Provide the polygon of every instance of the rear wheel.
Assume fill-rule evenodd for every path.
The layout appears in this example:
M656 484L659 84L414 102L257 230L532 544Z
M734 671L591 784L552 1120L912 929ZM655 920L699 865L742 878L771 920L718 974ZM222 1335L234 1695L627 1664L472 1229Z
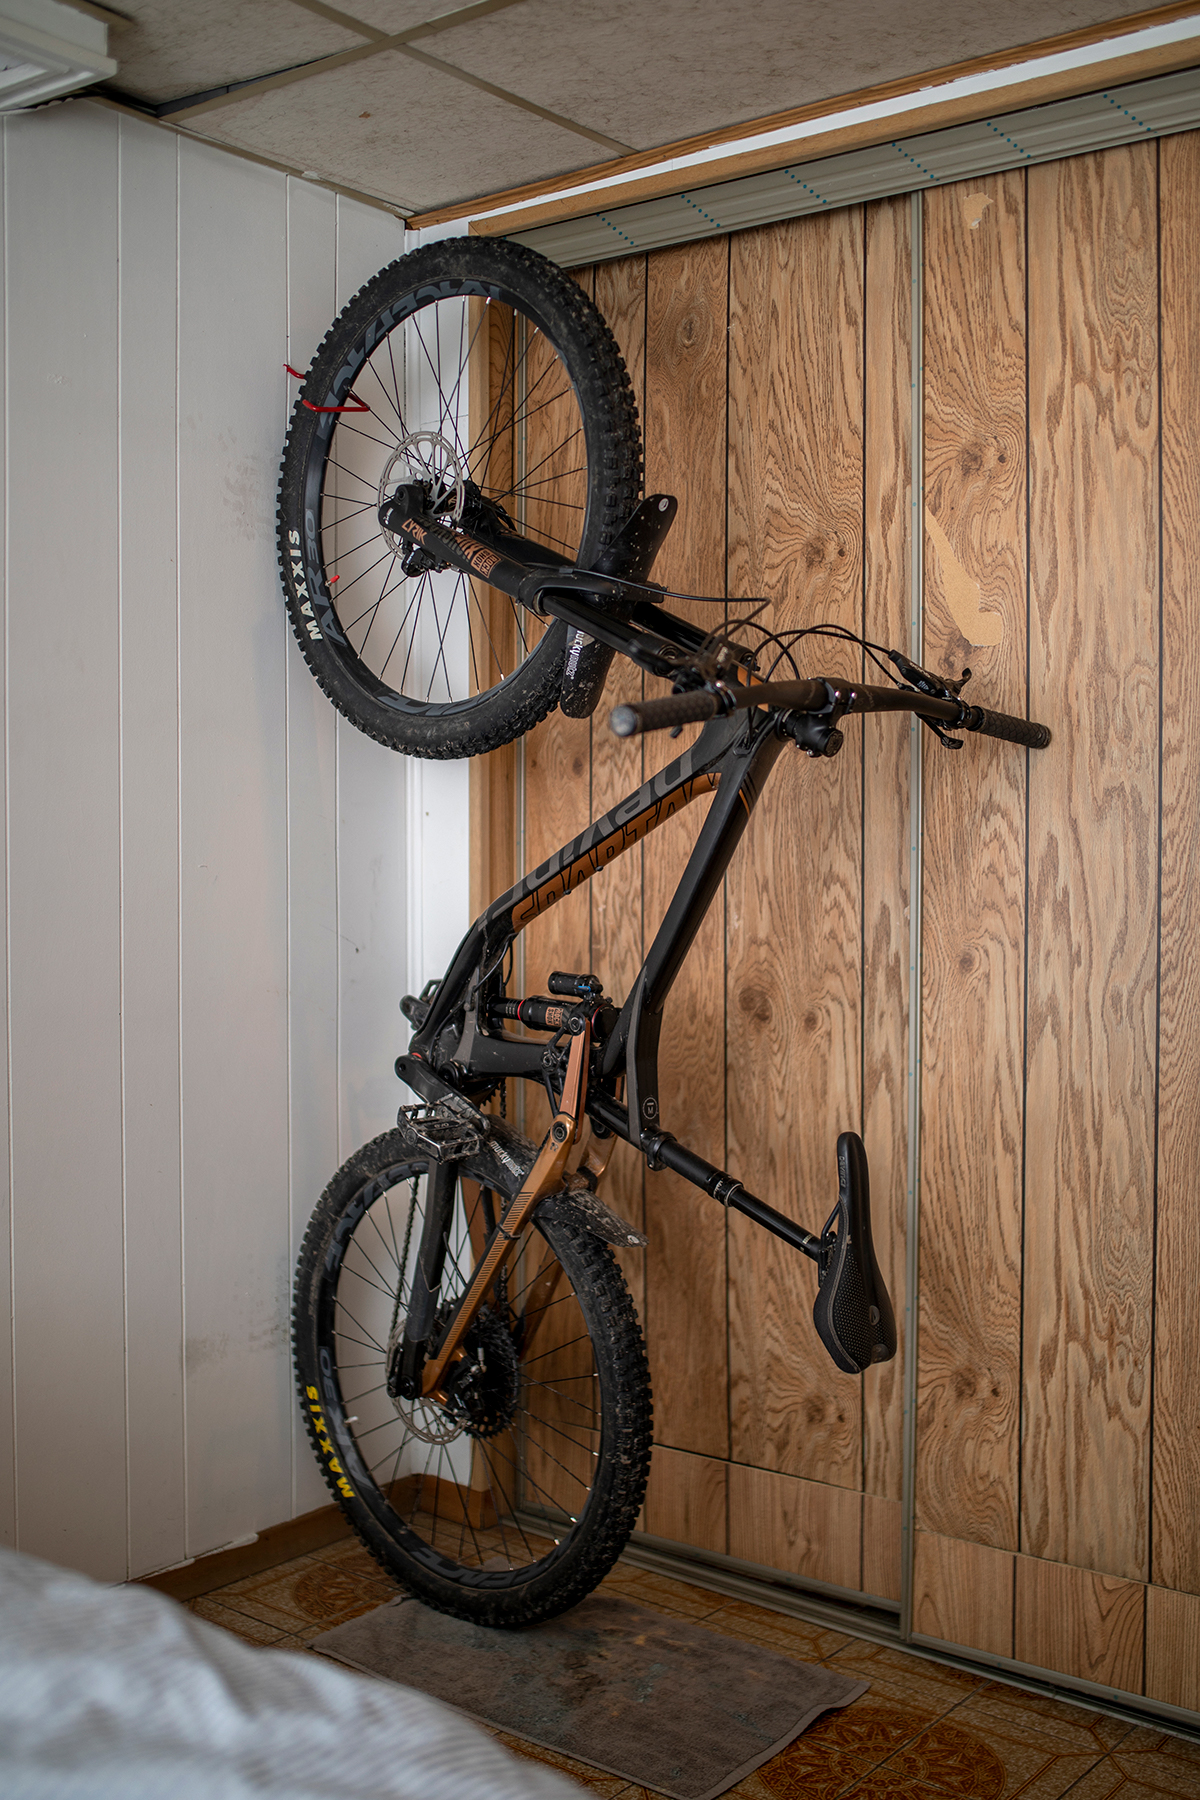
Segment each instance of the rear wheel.
M388 1396L389 1347L403 1329L429 1189L429 1161L403 1129L373 1140L333 1178L310 1224L296 1273L294 1339L301 1408L326 1478L363 1542L396 1579L434 1607L491 1626L518 1626L551 1617L587 1596L619 1556L641 1507L650 1455L649 1380L641 1333L628 1290L610 1249L576 1223L563 1201L545 1201L468 1335L447 1405ZM458 1190L437 1293L437 1318L444 1321L506 1199L489 1186L502 1166L486 1149L458 1166Z
M379 508L400 486L421 486L429 513L475 533L514 527L567 562L592 563L632 513L641 492L640 434L629 378L609 328L579 285L546 259L508 241L465 237L423 247L386 268L358 293L331 327L301 387L285 446L279 488L278 527L281 575L292 624L312 672L333 703L361 730L396 749L431 757L461 757L489 750L527 730L557 704L567 629L556 623L545 629L515 601L454 570L429 566L424 554L380 524Z

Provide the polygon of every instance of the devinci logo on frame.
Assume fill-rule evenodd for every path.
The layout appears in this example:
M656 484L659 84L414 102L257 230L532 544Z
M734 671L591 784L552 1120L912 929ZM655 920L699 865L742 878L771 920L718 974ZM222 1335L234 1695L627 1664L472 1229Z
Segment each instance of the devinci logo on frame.
M715 791L719 777L712 772L685 781L626 822L618 824L613 830L535 888L513 908L511 919L513 928L519 930L565 895L580 886L697 797Z

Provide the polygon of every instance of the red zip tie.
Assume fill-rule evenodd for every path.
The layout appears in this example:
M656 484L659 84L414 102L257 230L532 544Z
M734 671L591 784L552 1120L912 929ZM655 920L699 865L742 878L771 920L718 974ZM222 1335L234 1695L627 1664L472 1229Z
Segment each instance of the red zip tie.
M371 409L350 390L350 397L354 404L329 407L316 405L306 400L300 401L307 409L319 414L360 413L369 413ZM304 374L285 363L284 367L287 372L298 380L303 381L305 378Z

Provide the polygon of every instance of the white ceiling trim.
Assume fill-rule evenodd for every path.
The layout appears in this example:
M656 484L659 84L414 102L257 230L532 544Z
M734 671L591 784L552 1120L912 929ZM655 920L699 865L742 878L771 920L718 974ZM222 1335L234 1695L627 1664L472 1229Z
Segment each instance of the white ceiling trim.
M967 74L939 84L916 88L900 95L846 107L820 117L742 137L726 136L706 147L642 167L582 183L548 186L544 193L495 207L485 202L463 214L469 222L498 221L550 203L581 201L664 175L702 173L705 165L737 155L802 144L811 152L825 135L891 119L902 121L905 114L936 105L993 94L997 96L1021 84L1095 66L1101 82L1105 62L1200 39L1199 11L1172 21L994 69Z
M116 73L118 64L107 56L107 25L55 0L4 0L0 7L0 113L15 112L66 94Z
M1191 69L1109 90L1073 98L843 154L509 234L564 266L578 266L868 201L1200 127L1200 69Z

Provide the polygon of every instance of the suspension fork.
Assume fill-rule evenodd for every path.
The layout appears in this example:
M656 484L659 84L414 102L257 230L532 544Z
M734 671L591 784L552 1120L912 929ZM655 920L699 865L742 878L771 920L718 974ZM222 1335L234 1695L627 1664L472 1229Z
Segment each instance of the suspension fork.
M449 1162L432 1162L429 1169L427 1203L398 1361L394 1360L388 1376L388 1390L396 1397L413 1398L420 1392L426 1345L432 1333L447 1251L456 1190L456 1164Z

